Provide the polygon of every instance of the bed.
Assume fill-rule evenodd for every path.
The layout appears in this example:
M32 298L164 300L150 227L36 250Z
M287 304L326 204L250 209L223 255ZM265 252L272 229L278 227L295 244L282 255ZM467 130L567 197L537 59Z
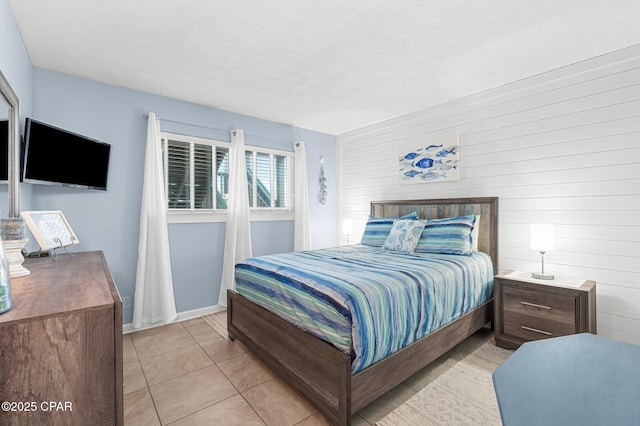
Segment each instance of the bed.
M282 314L277 314L235 291L228 291L228 332L231 339L239 339L260 359L286 382L309 400L334 424L348 425L353 414L409 377L478 330L493 319L493 301L491 297L455 319L421 337L411 340L402 349L367 357L367 362L359 362L359 354L341 349L310 331L306 331L284 319ZM387 201L371 202L371 215L377 217L398 217L415 212L423 219L443 218L476 213L480 215L476 226L478 230L478 251L488 255L490 266L497 271L497 198L493 197L478 198ZM348 247L339 250L350 252L357 249ZM321 255L336 254L330 251Z

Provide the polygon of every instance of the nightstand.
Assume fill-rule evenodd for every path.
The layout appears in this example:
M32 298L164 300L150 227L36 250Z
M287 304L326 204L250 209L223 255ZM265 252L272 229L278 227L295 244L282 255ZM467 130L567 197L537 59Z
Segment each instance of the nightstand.
M596 282L588 280L557 279L553 280L538 280L523 272L512 272L494 276L494 299L495 303L494 324L496 345L513 350L528 341L588 332L596 335Z

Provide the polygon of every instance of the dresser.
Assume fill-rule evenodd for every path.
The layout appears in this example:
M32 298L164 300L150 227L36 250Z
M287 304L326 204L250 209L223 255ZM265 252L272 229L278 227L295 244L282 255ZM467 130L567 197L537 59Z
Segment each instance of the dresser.
M588 280L559 279L546 281L532 278L526 273L513 272L497 275L494 279L494 295L495 303L494 324L496 345L510 349L518 348L523 342L587 332L596 334L596 282Z
M4 402L0 416L0 423L4 425L123 425L122 322L122 310L121 301L102 251L60 255L55 262L49 257L25 260L24 265L32 274L11 280L13 305L10 311L0 315L0 402Z

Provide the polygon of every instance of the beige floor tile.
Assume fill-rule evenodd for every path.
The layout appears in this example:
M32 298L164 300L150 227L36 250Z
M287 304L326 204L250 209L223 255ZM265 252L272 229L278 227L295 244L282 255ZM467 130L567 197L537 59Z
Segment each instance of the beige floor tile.
M358 415L353 415L351 421L352 426L370 426L373 424L371 423L370 423L360 416Z
M171 426L209 426L213 425L236 426L260 426L265 424L256 413L240 394L230 398L190 415L171 424Z
M243 392L251 388L275 377L274 373L261 362L253 354L247 353L229 359L225 361L217 363L218 366L228 379L229 379L239 392Z
M166 424L185 417L237 394L236 390L216 366L210 366L150 387L151 393L162 424Z
M213 363L209 357L199 345L196 344L189 347L146 358L142 358L141 363L147 380L150 386L154 385L173 378L178 377L196 370L213 365Z
M138 358L130 334L125 334L127 335L123 335L123 363L133 362L137 362Z
M154 327L143 330L130 333L129 334L132 338L137 337L143 337L160 334L167 330L174 329L179 329L184 328L181 323L176 322L170 324Z
M296 426L330 426L330 423L326 419L321 413L317 413L309 417L296 424ZM372 425L358 415L353 415L351 421L351 426L370 426Z
M132 334L132 338L137 354L140 359L165 353L191 346L197 343L191 334L179 323L169 325L146 330Z
M226 311L204 317L123 336L125 412L125 425L155 425L172 423L178 425L240 424L245 425L261 424L274 425L323 426L329 423L315 408L278 378L265 366L239 341L231 341L220 336L226 334ZM373 425L465 357L492 340L492 331L487 328L481 330L352 417L352 425L357 426ZM492 368L511 354L499 348L486 348L475 353L480 368ZM147 389L147 380L152 386Z
M244 397L267 425L282 426L293 425L305 419L316 412L316 408L309 403L286 384L279 379L273 379L254 387L243 393Z
M201 344L212 341L222 341L224 338L217 332L205 321L201 318L197 318L182 322L183 325L192 336Z
M480 369L482 369L488 372L488 374L492 374L502 363L496 363L488 360L482 357L476 356L474 353L465 358L464 362L471 362L475 366Z
M430 383L457 363L457 360L446 355L444 355L425 367L403 382L403 384L411 388L416 391L418 391Z
M326 419L321 413L316 413L296 424L296 426L331 426L329 422Z
M147 387L147 383L140 364L137 360L132 362L128 362L123 364L123 379L124 389L123 391L125 395L129 393L143 389Z
M125 425L138 426L159 426L160 422L156 413L153 402L148 389L144 387L144 389L124 395L124 421Z
M473 355L487 359L489 361L499 364L503 363L512 355L514 351L502 348L495 345L494 339L490 339L487 343L481 346L478 350L474 351Z
M452 349L446 354L457 360L461 360L465 357L473 352L489 340L493 334L493 331L487 327L483 327L475 333Z
M227 318L226 311L222 311L214 314L207 315L202 317L210 326L224 338L228 338L227 329Z
M381 419L405 402L414 395L416 391L402 384L400 384L358 412L358 415L370 423L373 424Z
M217 363L223 362L234 357L247 353L248 349L238 340L232 341L228 339L215 342L209 342L201 345L210 357Z

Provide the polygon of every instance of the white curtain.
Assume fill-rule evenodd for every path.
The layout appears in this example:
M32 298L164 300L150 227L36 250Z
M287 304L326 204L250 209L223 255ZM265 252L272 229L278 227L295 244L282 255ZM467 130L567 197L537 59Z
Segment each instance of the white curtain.
M139 328L146 324L162 323L166 324L175 320L177 316L173 287L167 221L167 203L164 185L160 130L159 122L154 113L149 113L144 171L143 187L140 222L139 241L133 316L133 328Z
M232 130L231 135L231 146L229 152L229 178L226 232L222 276L218 304L227 307L227 289L235 289L234 270L236 264L252 256L249 210L248 185L246 169L244 137L243 130Z
M306 151L304 142L296 142L293 144L295 156L295 212L294 251L311 250L311 245L309 215L308 186L307 177L307 172Z

